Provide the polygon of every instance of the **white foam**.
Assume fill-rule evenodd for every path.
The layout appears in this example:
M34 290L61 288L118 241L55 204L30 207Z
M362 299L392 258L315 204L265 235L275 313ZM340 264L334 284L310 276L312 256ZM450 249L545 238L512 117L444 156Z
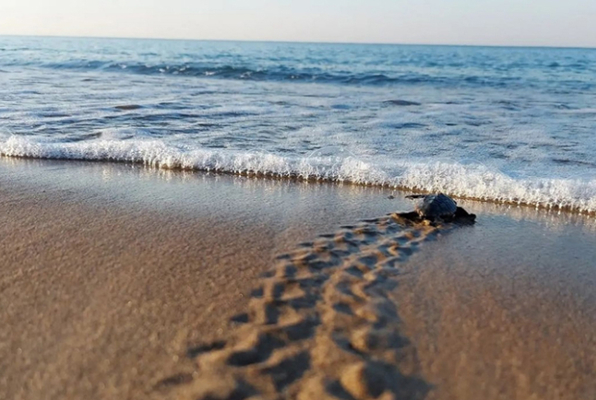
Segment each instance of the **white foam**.
M483 165L452 162L423 162L411 160L393 160L388 158L376 157L369 160L361 160L354 156L313 156L307 157L285 156L263 152L249 152L191 147L186 145L167 145L161 141L147 140L97 140L73 143L60 143L13 136L0 143L0 154L7 156L36 158L134 162L158 168L227 172L240 174L253 173L282 177L292 177L369 185L380 185L432 192L441 191L450 195L491 201L519 203L551 208L560 208L589 213L596 212L596 179L569 179L515 178Z

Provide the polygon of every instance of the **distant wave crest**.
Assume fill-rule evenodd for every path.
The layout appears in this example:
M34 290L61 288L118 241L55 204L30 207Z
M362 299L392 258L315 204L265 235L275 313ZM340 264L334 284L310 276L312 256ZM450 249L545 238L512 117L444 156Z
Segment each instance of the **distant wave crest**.
M174 75L260 81L285 81L348 84L381 86L395 84L413 84L425 82L438 84L442 83L449 83L447 78L436 76L430 76L413 73L405 73L398 76L391 76L381 73L330 72L315 68L296 69L283 66L259 69L236 65L208 65L200 63L162 64L155 65L139 63L122 63L91 60L77 60L68 62L46 64L45 66L54 69L95 70L134 73L144 75ZM468 83L479 83L473 79Z
M424 84L447 87L454 85L458 86L483 87L508 87L512 85L519 85L519 78L506 78L499 75L490 75L478 76L472 75L432 74L422 71L405 70L401 72L393 71L369 72L357 72L346 70L329 70L319 67L309 67L299 68L282 65L257 68L249 65L233 65L211 64L200 62L178 63L148 64L136 62L123 62L79 59L59 62L41 63L37 61L31 63L7 64L12 65L49 68L55 70L66 70L129 73L143 75L155 75L180 76L251 81L298 82L310 82L345 85L374 86L391 86ZM525 79L525 85L534 86L540 83Z
M520 204L590 213L596 212L596 179L588 180L529 178L514 178L480 164L467 165L447 162L423 162L411 160L381 160L373 162L360 160L352 156L334 156L290 157L261 152L249 152L167 145L159 141L98 140L74 143L45 142L22 137L13 136L0 143L0 155L18 157L125 162L138 163L157 168L221 172L237 174L251 174L276 177L394 187L409 190L432 192L440 191L454 196L489 201Z

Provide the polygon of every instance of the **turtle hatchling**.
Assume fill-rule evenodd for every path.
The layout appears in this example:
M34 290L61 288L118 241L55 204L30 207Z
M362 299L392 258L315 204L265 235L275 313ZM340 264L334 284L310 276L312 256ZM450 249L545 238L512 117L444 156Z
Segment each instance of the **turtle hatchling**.
M449 222L456 221L468 223L473 223L475 219L475 215L469 213L462 208L457 206L456 201L441 192L436 194L416 195L405 196L406 198L418 200L414 213L400 214L403 216L412 219L435 221L439 220Z

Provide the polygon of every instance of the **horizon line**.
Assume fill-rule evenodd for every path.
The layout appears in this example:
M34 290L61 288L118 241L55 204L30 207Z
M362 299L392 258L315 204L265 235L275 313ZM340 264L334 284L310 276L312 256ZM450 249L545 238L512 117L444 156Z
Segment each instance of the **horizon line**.
M590 46L539 45L520 45L492 44L465 44L443 43L411 43L389 42L356 42L310 41L288 40L254 39L209 39L187 38L138 37L130 36L111 36L71 35L54 35L46 34L42 35L28 34L0 34L0 37L17 37L40 38L61 38L84 39L99 39L132 40L151 40L174 41L220 42L270 43L305 44L325 44L348 45L371 45L404 46L429 46L462 47L484 47L507 48L540 48L563 49L575 49L596 50L596 46L592 47Z

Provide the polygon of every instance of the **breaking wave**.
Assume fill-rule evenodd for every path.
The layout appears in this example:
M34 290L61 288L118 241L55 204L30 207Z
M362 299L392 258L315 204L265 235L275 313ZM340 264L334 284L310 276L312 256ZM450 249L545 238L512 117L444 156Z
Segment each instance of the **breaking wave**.
M429 192L440 191L456 197L468 198L486 201L520 204L585 213L596 213L596 179L577 179L517 178L481 164L411 160L394 160L377 156L373 161L363 160L353 156L285 156L269 153L200 148L183 145L176 146L153 140L97 140L72 143L47 142L21 137L13 136L0 143L0 155L14 157L121 162L137 163L156 168L189 170L335 182L392 187L407 190Z

